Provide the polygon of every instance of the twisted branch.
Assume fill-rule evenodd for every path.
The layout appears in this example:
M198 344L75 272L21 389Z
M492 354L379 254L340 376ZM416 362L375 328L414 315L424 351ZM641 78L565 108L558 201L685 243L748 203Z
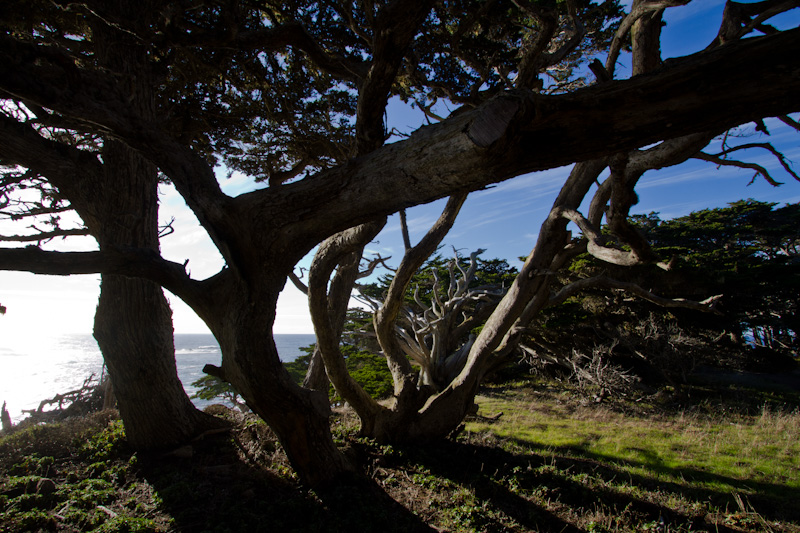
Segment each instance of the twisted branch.
M568 298L588 289L601 288L621 290L632 294L662 307L675 308L685 308L722 315L715 305L724 295L714 295L700 302L679 298L667 298L659 296L634 283L616 280L602 275L571 282L549 298L548 306L560 304Z

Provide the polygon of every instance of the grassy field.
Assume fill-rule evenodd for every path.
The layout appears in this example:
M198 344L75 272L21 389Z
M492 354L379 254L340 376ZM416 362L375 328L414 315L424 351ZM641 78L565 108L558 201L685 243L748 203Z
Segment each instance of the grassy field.
M741 389L692 389L692 396L679 402L657 396L633 401L588 402L585 395L563 385L527 381L484 389L478 400L480 411L456 438L425 447L397 448L356 437L353 413L339 411L334 421L334 433L349 457L360 464L370 481L353 480L324 495L300 488L270 430L259 421L217 409L235 423L235 429L165 454L133 454L126 446L123 428L112 412L100 413L87 418L27 429L0 439L0 531L120 531L135 532L182 531L453 531L682 532L697 531L800 532L800 419L796 394L763 393Z
M713 401L681 405L627 404L623 402L610 406L576 401L573 390L545 387L528 387L487 394L477 399L483 414L504 413L498 420L475 420L466 425L470 433L497 438L501 446L519 457L528 454L539 464L530 471L548 472L560 482L542 483L534 477L528 480L530 499L548 509L555 504L550 496L552 485L580 486L594 493L595 517L584 503L579 522L589 531L635 531L652 529L689 532L704 527L713 531L720 526L757 531L800 531L796 524L800 514L800 413L792 396L760 398L751 391L726 390ZM630 520L623 511L635 509L637 505L658 507L659 518L655 524L644 515ZM628 500L624 509L612 502ZM547 496L537 495L544 484ZM765 403L753 403L754 396Z

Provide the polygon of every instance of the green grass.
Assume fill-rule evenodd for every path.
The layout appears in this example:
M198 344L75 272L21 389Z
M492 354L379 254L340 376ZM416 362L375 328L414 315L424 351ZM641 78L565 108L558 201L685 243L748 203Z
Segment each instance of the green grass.
M534 395L510 392L500 396L496 395L479 397L477 402L483 414L504 413L497 421L476 420L467 423L466 430L474 433L489 432L540 452L595 459L622 467L626 472L691 488L705 487L724 491L748 494L765 493L780 496L788 489L800 490L800 412L765 409L758 415L731 414L711 415L684 412L651 414L647 415L626 414L592 404L575 406L575 402L555 400L551 397L539 399Z

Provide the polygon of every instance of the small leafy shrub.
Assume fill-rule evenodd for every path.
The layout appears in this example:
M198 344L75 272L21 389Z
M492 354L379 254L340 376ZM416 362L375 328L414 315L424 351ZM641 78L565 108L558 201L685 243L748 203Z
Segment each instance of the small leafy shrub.
M92 509L97 507L97 505L104 505L113 502L116 498L116 490L113 484L103 479L85 479L78 483L71 492L70 497L77 507L88 509Z
M50 470L54 462L54 458L51 456L40 457L35 454L33 455L24 457L19 463L14 464L10 470L11 474L23 476L28 475L45 476L49 475Z
M124 427L121 420L114 420L100 431L90 436L86 441L79 444L79 452L88 459L94 462L106 461L118 454L125 449L126 445Z
M23 513L16 513L12 516L7 516L0 515L0 519L3 523L3 531L23 532L45 530L54 530L56 525L55 519L46 512L38 509L34 509Z

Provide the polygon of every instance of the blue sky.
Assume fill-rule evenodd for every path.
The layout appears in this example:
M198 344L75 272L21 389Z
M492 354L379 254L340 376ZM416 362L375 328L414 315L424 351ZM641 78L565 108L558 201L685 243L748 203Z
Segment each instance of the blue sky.
M486 248L485 258L500 257L511 261L529 253L534 244L540 226L570 169L566 167L518 177L470 196L449 236L444 240L447 254L452 246L467 253L478 248ZM748 198L781 203L800 201L800 184L779 169L777 161L768 154L753 152L741 157L766 166L783 185L775 189L760 179L749 185L753 172L729 168L716 169L711 163L696 161L646 174L638 188L640 202L634 209L635 213L659 212L664 219L684 215L694 210L724 206L739 199ZM0 339L66 332L91 333L100 276L74 276L69 278L0 272L0 302L8 308L7 314L0 317ZM163 240L162 247L165 258L183 262L188 258L192 277L201 278L214 274L222 264L221 258L175 191L165 188L162 192L161 220L176 217L176 232ZM664 58L684 55L703 49L716 35L724 2L720 0L695 0L689 6L667 10L662 51ZM281 297L275 333L312 333L304 296L288 285ZM398 217L394 215L385 229L368 249L399 262L402 250ZM783 150L790 160L800 162L800 134L771 119L767 124L772 136L767 139ZM444 202L439 201L407 211L413 240L417 241L438 216ZM388 111L389 126L410 132L424 122L421 114L393 101ZM174 308L175 333L206 332L204 324L174 296L168 296ZM223 189L234 196L253 187L251 181L241 175L227 180L222 178ZM67 243L52 243L50 249L86 250L95 248L91 239L80 239ZM796 26L800 21L800 15L793 15L782 22L781 27ZM622 55L617 74L623 75L629 58ZM752 127L745 127L743 134L754 134ZM793 167L800 171L799 163Z

